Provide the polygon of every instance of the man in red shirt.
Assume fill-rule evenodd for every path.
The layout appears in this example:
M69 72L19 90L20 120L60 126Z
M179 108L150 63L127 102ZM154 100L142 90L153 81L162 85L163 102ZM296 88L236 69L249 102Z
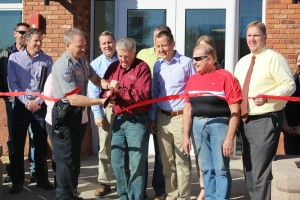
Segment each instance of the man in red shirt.
M143 199L143 189L145 182L145 164L147 157L147 147L149 136L148 138L149 119L148 112L152 105L141 106L118 114L121 109L139 102L151 99L151 86L152 82L151 77L151 72L149 66L143 61L135 57L136 53L136 43L134 39L130 38L125 38L118 41L117 40L116 47L119 60L111 64L103 77L110 82L111 80L115 80L119 82L119 88L115 93L113 111L116 115L113 121L111 148L111 153L112 165L117 181L117 192L119 195L121 200L126 199ZM127 180L126 170L128 163L124 161L127 154L129 158L130 174ZM104 94L105 97L110 94Z

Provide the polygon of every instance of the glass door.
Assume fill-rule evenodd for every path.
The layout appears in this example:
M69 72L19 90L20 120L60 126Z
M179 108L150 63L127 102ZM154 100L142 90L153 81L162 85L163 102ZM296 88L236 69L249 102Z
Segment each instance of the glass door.
M227 70L232 71L237 60L238 56L238 31L238 8L239 10L238 0L211 0L209 1L203 0L121 0L116 0L115 8L116 18L115 31L117 38L126 37L133 37L137 42L137 50L143 48L153 46L153 31L155 27L161 24L165 24L170 27L174 36L176 44L176 49L181 53L187 56L191 57L194 46L198 37L204 34L213 36L215 40L220 64L223 64Z
M177 0L177 6L176 15L177 19L176 28L176 37L181 39L176 41L176 48L181 50L187 56L191 57L193 48L195 47L197 39L202 35L211 35L215 40L219 63L227 69L232 72L237 61L238 55L238 33L238 0L212 0L208 1L202 0Z

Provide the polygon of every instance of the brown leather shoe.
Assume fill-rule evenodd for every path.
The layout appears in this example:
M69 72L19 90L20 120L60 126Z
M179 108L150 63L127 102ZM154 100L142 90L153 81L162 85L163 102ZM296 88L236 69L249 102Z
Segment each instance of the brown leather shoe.
M102 184L95 190L94 195L97 196L104 196L110 193L111 191L111 190L110 186L105 184Z

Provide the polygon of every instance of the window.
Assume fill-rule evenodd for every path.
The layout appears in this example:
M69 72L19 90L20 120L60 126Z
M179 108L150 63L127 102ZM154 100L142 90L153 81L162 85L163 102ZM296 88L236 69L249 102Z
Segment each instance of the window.
M0 49L1 51L11 46L15 41L14 37L13 36L13 32L16 24L20 22L21 22L22 11L0 11L0 24L2 25L0 28L0 39L1 37L0 44ZM11 20L6 20L9 19Z
M1 23L0 30L0 51L9 47L13 44L15 40L13 36L13 31L16 24L22 22L22 0L0 0L0 25Z
M0 3L22 3L22 0L0 0Z
M134 9L133 9L128 10L127 28L127 37L130 37L135 39L137 44L137 52L142 49L144 48L148 48L153 46L153 32L157 26L164 24L166 24L166 10L162 9L137 9L139 10Z
M186 42L185 49L185 56L192 57L194 47L196 46L196 42L199 37L203 35L209 35L213 37L217 48L218 62L224 66L225 54L225 33L226 13L225 9L187 9L186 12L185 44Z
M115 19L115 1L113 0L95 0L94 11L94 51L93 58L94 58L98 57L101 53L101 51L99 45L99 36L101 32L106 31L110 31L114 33Z
M250 0L252 1L246 0L240 0L240 7L239 14L240 12L239 39L239 59L244 56L251 52L250 51L247 45L246 38L246 28L247 24L253 21L262 21L262 0Z

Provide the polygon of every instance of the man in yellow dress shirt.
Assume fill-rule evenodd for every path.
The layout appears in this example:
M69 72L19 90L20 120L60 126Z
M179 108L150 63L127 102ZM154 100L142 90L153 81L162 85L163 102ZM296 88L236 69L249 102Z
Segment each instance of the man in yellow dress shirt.
M243 142L243 160L247 186L251 199L267 200L271 199L271 182L272 178L271 169L271 164L276 152L282 125L283 120L282 109L285 107L286 101L282 101L263 98L255 98L261 94L281 96L290 96L295 90L295 86L289 65L285 58L280 54L270 49L266 45L267 36L266 31L266 26L261 22L255 21L248 24L246 28L246 40L251 53L240 59L236 66L234 74L238 80L242 89L243 90L247 72L253 56L255 56L254 61L255 62L249 85L248 96L255 99L249 99L246 108L246 113L243 117L243 108L242 111L242 117L243 121L241 125L241 131ZM243 102L246 96L243 91Z

